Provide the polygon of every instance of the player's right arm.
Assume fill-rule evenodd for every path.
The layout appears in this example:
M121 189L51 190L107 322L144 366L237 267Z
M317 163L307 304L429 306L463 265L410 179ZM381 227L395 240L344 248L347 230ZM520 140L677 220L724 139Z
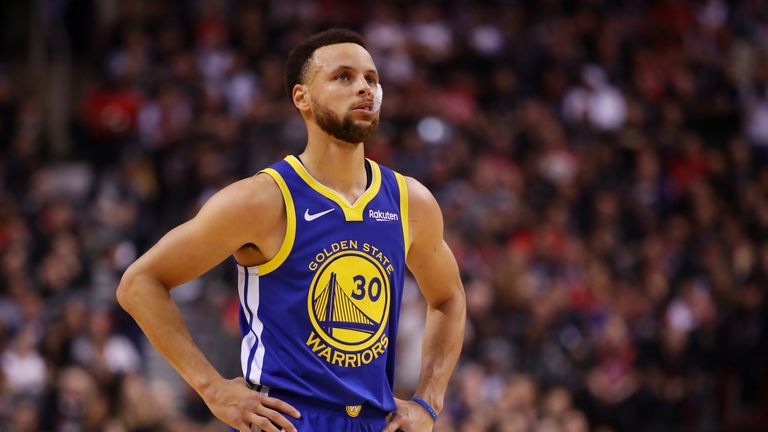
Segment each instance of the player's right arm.
M120 282L117 292L118 302L136 321L153 345L193 389L199 393L214 415L227 424L241 431L250 431L251 423L265 431L278 432L272 422L289 431L296 430L280 412L299 418L298 411L283 401L262 395L249 389L242 378L228 380L222 377L205 357L193 340L170 294L172 288L198 277L223 261L247 244L263 245L272 236L285 230L285 210L280 190L268 175L258 175L232 184L216 194L205 204L194 218L168 232L162 239L127 269Z

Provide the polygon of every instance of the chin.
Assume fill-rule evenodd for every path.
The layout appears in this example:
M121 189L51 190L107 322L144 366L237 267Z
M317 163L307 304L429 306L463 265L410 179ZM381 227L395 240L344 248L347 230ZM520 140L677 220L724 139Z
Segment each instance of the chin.
M378 123L378 119L376 118L372 118L374 119L361 119L353 120L354 123L361 126L369 126L373 124Z

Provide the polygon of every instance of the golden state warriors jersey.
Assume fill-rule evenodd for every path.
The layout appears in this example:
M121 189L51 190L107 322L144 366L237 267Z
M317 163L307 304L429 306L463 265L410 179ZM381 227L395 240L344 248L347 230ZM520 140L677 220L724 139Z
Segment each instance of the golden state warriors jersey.
M404 177L370 160L371 174L370 185L354 204L313 178L295 156L289 156L262 172L272 177L280 188L288 212L285 238L276 256L265 264L247 267L239 266L240 325L242 335L241 360L244 377L253 386L267 386L273 396L287 394L345 407L352 418L362 404L388 412L396 409L392 393L396 335L407 249L409 243L407 193Z

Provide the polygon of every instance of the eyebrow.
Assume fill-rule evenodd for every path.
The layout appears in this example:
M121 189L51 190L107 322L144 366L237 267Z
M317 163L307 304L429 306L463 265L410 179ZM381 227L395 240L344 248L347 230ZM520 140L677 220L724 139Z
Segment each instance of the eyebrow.
M333 69L331 73L336 73L345 70L356 70L354 67L345 65L340 65ZM373 69L369 69L363 72L366 74L371 73L377 76L378 78L378 72Z

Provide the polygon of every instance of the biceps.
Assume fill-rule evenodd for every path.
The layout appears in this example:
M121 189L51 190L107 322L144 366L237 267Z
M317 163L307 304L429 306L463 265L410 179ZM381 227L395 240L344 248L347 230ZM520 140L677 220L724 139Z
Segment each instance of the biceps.
M175 228L168 233L133 265L134 270L151 276L169 288L182 284L199 276L223 261L237 249L234 243L215 233L203 223L194 219Z
M438 305L448 300L456 293L461 290L461 284L458 266L450 249L444 241L440 240L437 245L425 251L413 249L409 255L407 263L428 303L432 306Z

